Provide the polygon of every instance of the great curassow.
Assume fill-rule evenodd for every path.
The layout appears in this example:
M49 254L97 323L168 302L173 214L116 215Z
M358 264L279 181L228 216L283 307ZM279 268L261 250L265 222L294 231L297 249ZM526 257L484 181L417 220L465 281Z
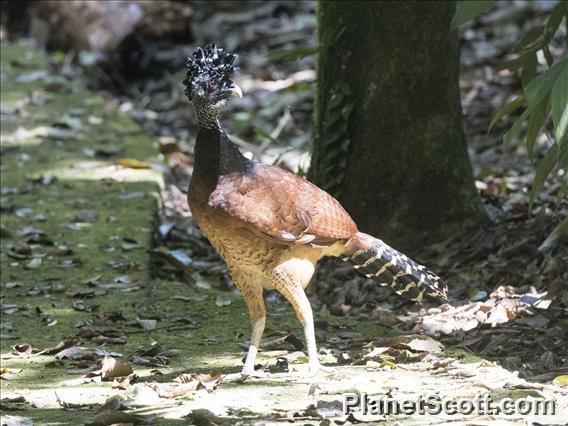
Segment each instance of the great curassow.
M225 261L235 284L239 289L249 310L252 327L252 337L242 374L245 379L254 372L254 363L264 329L266 314L263 291L276 289L291 303L304 329L311 373L317 373L319 367L311 306L304 292L314 272L315 263L324 256L340 256L361 272L381 285L390 286L395 292L412 300L421 301L424 294L446 299L447 289L438 276L378 239L360 232L351 217L333 197L305 179L280 168L248 160L229 139L222 129L219 119L222 110L234 96L242 97L241 89L231 80L236 55L228 53L212 44L203 49L199 48L187 59L186 95L193 104L200 126L194 152L195 164L188 192L188 202L195 221Z

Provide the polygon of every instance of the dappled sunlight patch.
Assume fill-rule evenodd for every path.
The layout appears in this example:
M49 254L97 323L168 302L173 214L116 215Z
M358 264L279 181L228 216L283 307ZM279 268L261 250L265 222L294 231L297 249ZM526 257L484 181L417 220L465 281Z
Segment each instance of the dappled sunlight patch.
M0 145L8 147L17 147L36 146L42 143L47 138L68 139L74 136L71 132L53 127L43 126L40 126L29 129L22 127L18 127L14 132L7 134L3 134L0 138Z
M64 163L59 167L54 167L46 170L45 173L56 177L63 180L75 180L84 179L91 180L112 179L117 182L150 182L155 183L158 189L162 183L161 172L147 168L140 168L136 169L113 164L103 161L88 160L75 162L71 160Z

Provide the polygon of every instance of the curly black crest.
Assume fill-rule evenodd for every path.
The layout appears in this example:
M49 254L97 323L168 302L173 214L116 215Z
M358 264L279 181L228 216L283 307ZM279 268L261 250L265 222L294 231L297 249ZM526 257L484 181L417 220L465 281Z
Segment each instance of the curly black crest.
M182 83L186 86L185 94L191 99L190 90L191 83L198 75L205 74L210 78L222 81L228 81L232 75L238 68L232 65L238 56L236 54L226 53L223 48L218 48L215 44L211 43L204 48L198 47L196 51L191 56L187 58L186 65L188 69L186 76Z

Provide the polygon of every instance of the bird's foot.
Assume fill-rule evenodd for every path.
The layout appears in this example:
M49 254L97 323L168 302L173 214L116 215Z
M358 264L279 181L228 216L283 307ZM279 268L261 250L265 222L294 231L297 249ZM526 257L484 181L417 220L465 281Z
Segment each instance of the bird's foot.
M320 383L327 380L332 379L338 376L338 372L336 368L319 365L317 367L313 366L310 366L309 373L310 380L314 383Z
M328 368L323 366L317 361L315 362L310 362L309 365L309 376L312 377L318 377L320 376L322 372L324 372L328 370Z
M332 375L337 373L337 369L336 367L332 367L320 365L318 370L317 373L320 376L327 376Z
M262 369L256 370L243 369L240 374L240 378L239 382L243 383L250 378L260 378L265 376L265 374L263 370Z
M336 367L332 367L320 365L320 373L328 374L335 373L337 369Z
M257 370L249 371L243 369L241 372L225 374L223 377L223 381L230 382L244 383L247 380L251 378L259 378L264 376L264 372L261 370Z

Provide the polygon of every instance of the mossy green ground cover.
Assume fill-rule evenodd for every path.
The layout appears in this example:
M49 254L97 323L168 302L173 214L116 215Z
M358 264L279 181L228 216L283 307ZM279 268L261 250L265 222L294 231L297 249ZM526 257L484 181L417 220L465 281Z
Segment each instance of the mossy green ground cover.
M79 325L118 311L126 321L141 318L158 318L157 330L147 331L129 325L128 341L122 345L104 344L104 350L125 353L158 340L164 348L177 348L183 352L164 372L204 372L224 367L236 372L240 367L242 332L248 332L248 318L243 303L237 295L230 295L231 304L220 308L215 304L216 292L200 289L199 296L208 298L204 301L191 303L172 299L174 295L190 296L192 292L185 283L158 283L151 279L150 258L162 176L151 169L128 169L117 164L121 158L157 164L156 149L139 127L113 105L61 76L50 74L46 56L26 44L2 45L2 238L1 265L3 324L1 350L6 355L15 344L28 344L39 349L53 347L63 339L77 335ZM58 383L83 375L66 362L54 362L54 356L3 357L2 368L22 369L9 380L2 380L3 395L24 395L35 406L16 413L33 419L38 424L73 424L93 414L86 411L63 410L56 402L55 391L77 403L102 403L111 393L110 382L103 391L100 384L84 384L70 392ZM278 330L287 330L301 337L301 330L290 309L286 308L278 317ZM172 332L162 328L164 324L183 317L196 319L193 323ZM96 345L83 340L82 345L93 349ZM171 373L159 380L172 379Z
M239 295L177 282L156 280L152 274L152 246L160 203L161 175L152 165L158 163L156 147L143 131L114 105L50 70L45 55L25 44L3 45L1 58L2 130L1 185L2 234L0 255L2 302L2 398L22 396L28 401L17 410L3 405L3 419L16 415L31 419L37 425L71 425L89 423L96 415L96 407L115 394L133 401L146 384L169 385L179 373L239 372L245 350L241 346L250 332L247 311ZM155 424L184 424L183 416L200 407L219 415L211 420L215 423L283 422L295 413L304 422L318 423L318 413L306 409L311 404L336 417L343 392L396 393L410 397L418 392L453 391L465 397L484 388L478 383L456 385L455 378L440 366L437 373L431 372L437 358L428 358L400 366L336 366L322 378L307 378L307 368L301 356L297 365L291 362L290 373L267 373L244 384L225 379L214 394L201 391L131 409ZM138 377L138 383L123 390L112 387L112 381L80 383L87 367L101 361L100 355L88 361L57 359L52 355L14 355L12 346L26 344L39 349L49 348L89 327L107 327L119 332L125 342L103 339L95 342L84 336L76 343L94 355L95 348L124 355ZM319 346L337 347L343 340L354 359L361 358L361 343L392 334L389 330L367 319L347 319L320 312L315 314ZM288 333L302 340L302 329L287 303L269 304L266 339ZM163 366L134 364L129 357L137 348L146 348L158 341L162 351L176 351ZM258 362L275 366L277 357L294 350L290 344L281 344L278 350L261 352ZM480 359L463 359L463 353L453 348L448 355L472 363ZM138 320L156 320L146 331ZM478 367L491 372L490 363ZM396 420L413 422L412 416Z

